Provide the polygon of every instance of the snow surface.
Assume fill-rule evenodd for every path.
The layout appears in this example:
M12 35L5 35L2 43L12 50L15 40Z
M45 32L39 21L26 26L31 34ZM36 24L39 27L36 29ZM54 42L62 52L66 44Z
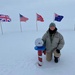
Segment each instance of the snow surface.
M43 35L44 31L39 31L37 32L35 31L31 32L33 31L23 32L17 32L10 34L11 33L7 34L0 35L0 75L42 75L40 74L47 75L61 75L59 74L64 75L75 75L75 58L74 60L75 53L74 48L75 50L75 43L74 41L75 37L74 35L75 31L61 31L61 30L59 31L63 34L65 41L65 45L61 52L62 54L60 58L59 63L54 63L54 60L50 61L52 62L47 62L45 58L45 55L43 55L43 65L44 66L40 67L37 65L38 59L37 52L38 51L34 50L34 42L36 38Z
M61 0L54 1L56 0L49 1L51 0L42 0L44 1L37 0L39 1L32 0L34 1L28 0L11 0L4 1L6 0L0 0L0 12L1 14L5 14L10 16L12 20L10 23L0 23L2 24L3 32L3 36L1 33L1 28L0 31L0 75L75 75L75 56L75 39L74 41L75 37L74 24L75 24L74 19L75 21L75 12L74 8L75 4L75 0ZM35 45L34 43L37 38L41 38L48 28L49 25L53 20L54 11L55 12L59 14L63 14L61 15L65 16L63 20L60 23L56 22L55 22L57 26L59 32L64 36L65 44L64 48L61 50L61 54L62 54L60 58L59 63L54 63L54 60L50 61L52 62L47 62L45 58L45 55L43 55L43 65L44 66L40 67L37 65L38 59L37 52L38 51L34 50ZM38 22L38 31L36 31L36 13L38 13L42 15L44 17L45 21L46 22L40 23L42 22ZM20 13L25 16L29 18L29 20L27 22L23 23L21 23L22 27L22 33L20 30L19 13Z

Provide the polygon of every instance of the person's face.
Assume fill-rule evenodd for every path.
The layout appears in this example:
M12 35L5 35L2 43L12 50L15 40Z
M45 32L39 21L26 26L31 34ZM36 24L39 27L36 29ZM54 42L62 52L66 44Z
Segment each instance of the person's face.
M55 28L55 26L51 26L50 29L51 30L53 31Z

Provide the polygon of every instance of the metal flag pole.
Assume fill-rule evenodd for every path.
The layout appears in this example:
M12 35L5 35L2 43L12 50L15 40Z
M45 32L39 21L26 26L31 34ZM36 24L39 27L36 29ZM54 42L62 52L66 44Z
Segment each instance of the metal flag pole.
M37 19L37 12L36 15L36 30L38 31Z
M21 23L20 21L20 29L22 33L22 28Z
M20 27L21 33L22 31L21 20L20 22ZM20 18L20 13L19 16Z
M75 30L75 24L74 26L74 32Z
M38 30L37 19L36 22L36 29L38 32Z
M3 36L3 31L1 22L0 20L0 25L2 34Z

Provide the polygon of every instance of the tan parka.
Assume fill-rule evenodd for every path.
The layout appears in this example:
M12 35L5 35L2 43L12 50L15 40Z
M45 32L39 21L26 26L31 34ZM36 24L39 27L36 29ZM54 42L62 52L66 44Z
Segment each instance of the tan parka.
M53 38L52 42L51 43L50 34L48 30L43 36L42 39L44 42L44 46L46 47L46 51L49 52L55 49L57 49L61 50L63 47L65 43L64 40L63 36L57 31L56 32Z

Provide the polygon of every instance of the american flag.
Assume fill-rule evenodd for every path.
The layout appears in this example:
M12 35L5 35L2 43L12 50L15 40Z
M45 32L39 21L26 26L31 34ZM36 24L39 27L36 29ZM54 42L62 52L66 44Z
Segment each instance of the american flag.
M20 21L25 22L29 19L28 18L23 16L23 15L20 14Z
M42 16L38 14L36 14L37 16L37 21L45 22L44 21L44 20Z
M11 18L7 15L0 14L0 22L10 22L11 20Z

